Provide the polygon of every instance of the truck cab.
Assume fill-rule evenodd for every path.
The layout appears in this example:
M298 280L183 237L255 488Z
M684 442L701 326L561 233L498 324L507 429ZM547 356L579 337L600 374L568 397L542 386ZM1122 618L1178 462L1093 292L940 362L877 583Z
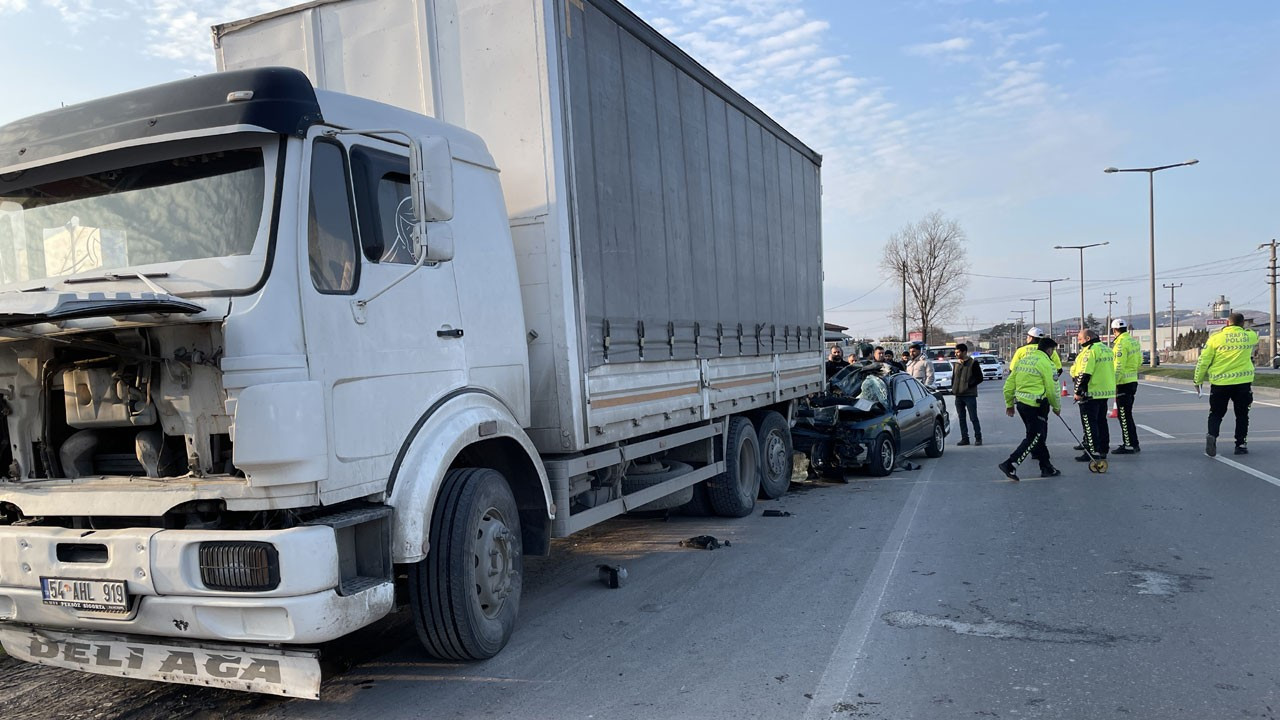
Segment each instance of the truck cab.
M127 640L60 638L49 631L70 628L117 635L173 636L198 643L313 644L337 638L390 612L394 602L392 567L426 557L426 517L392 512L398 502L427 502L439 483L405 481L423 454L448 453L463 431L433 445L420 430L425 423L469 424L472 437L525 455L509 480L533 547L544 546L551 513L547 481L521 428L528 424L528 367L515 261L495 163L478 136L420 115L352 96L316 90L299 71L270 67L204 76L58 110L0 128L0 411L5 416L0 485L0 636L12 655L54 654L65 664L103 671L140 649L138 663L160 676L181 674L189 665L161 668L169 652ZM266 688L279 673L250 678L192 660L193 676ZM411 163L430 178L415 209ZM276 654L259 660L288 666L315 660ZM291 685L295 693L313 697L318 682ZM360 128L395 128L397 132L351 132ZM446 410L464 396L466 411ZM505 530L520 533L518 517Z

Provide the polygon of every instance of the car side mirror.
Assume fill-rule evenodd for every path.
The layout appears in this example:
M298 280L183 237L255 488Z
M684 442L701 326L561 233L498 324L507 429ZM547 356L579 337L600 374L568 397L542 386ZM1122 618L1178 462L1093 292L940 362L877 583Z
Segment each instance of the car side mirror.
M914 406L914 402L910 399L905 399L898 401L896 408L898 411L912 409Z

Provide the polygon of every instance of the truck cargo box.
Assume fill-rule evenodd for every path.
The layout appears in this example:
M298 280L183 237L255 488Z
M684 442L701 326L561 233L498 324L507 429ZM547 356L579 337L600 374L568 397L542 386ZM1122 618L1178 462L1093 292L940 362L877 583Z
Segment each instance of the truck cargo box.
M213 28L219 69L280 65L300 68L321 88L361 96L443 119L477 133L486 141L500 169L520 273L530 354L532 419L528 432L543 453L565 453L784 401L817 389L822 380L820 156L614 0L323 0Z

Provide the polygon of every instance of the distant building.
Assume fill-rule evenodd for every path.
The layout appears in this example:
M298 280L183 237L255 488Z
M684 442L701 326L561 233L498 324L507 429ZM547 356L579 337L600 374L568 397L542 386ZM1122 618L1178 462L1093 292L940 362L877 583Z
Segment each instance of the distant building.
M831 323L824 323L824 342L828 343L833 342L838 342L843 344L847 344L853 339L843 332L849 327Z

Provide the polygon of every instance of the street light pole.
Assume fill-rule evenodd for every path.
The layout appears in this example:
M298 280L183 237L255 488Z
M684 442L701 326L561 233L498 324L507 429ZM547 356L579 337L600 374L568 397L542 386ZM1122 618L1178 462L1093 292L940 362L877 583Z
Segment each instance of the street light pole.
M1068 280L1071 278L1057 278L1059 279L1039 280L1033 280L1033 282L1042 283L1047 283L1049 286L1048 300L1049 306L1049 334L1051 338L1055 335L1054 326L1053 303L1053 283Z
M1158 366L1158 354L1156 346L1156 278L1155 255L1154 204L1154 173L1162 170L1193 165L1199 163L1195 158L1184 162L1161 166L1145 168L1124 168L1109 167L1104 169L1104 173L1131 172L1146 172L1149 176L1149 224L1150 232L1149 243L1150 299L1150 314L1151 334L1150 351L1151 367Z
M1080 325L1078 329L1084 329L1085 325L1085 304L1084 275L1083 256L1084 250L1094 247L1104 246L1109 244L1109 240L1105 242L1084 245L1066 246L1056 245L1053 249L1075 249L1079 251L1080 273Z
M1044 300L1044 298L1022 298L1020 301L1033 303L1031 311L1032 317L1032 326L1038 325L1036 317L1036 303L1039 301Z

